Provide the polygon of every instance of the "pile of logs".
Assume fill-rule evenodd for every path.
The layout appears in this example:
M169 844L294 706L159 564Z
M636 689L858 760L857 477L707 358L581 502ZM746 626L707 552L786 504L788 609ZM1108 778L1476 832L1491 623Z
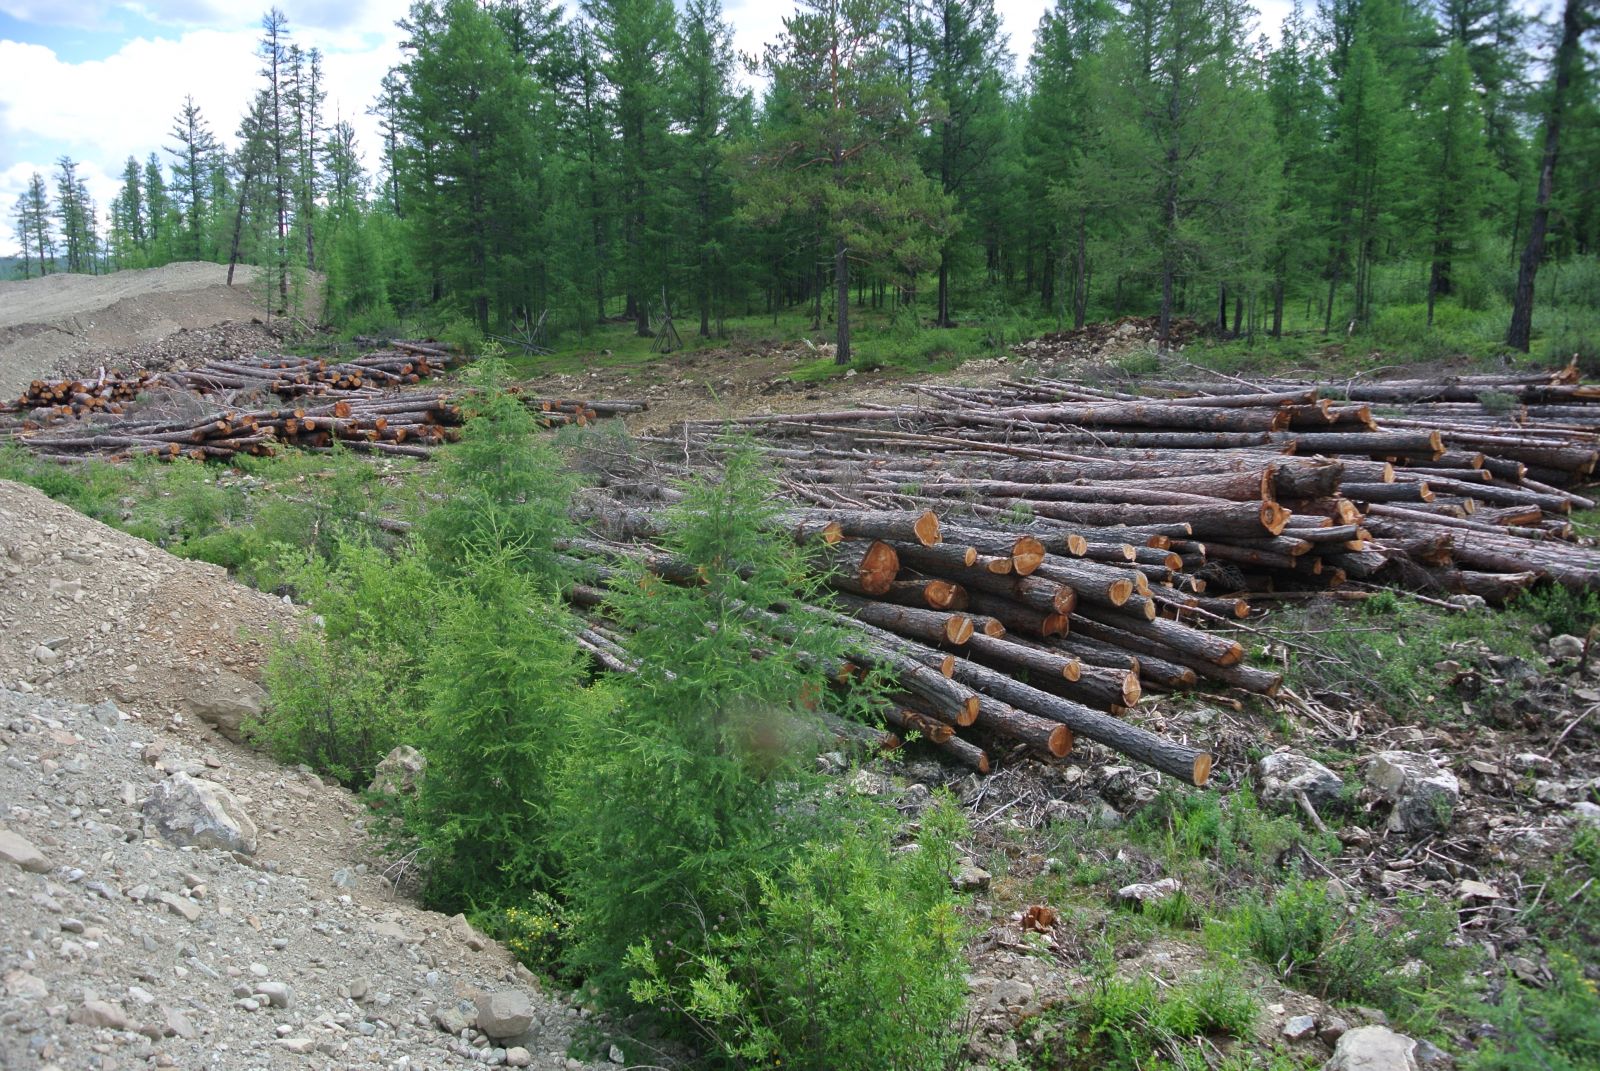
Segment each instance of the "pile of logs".
M1575 540L1568 513L1595 505L1580 493L1600 460L1600 392L1566 371L1401 388L1398 416L1354 387L1333 399L1304 384L1149 384L1161 398L1045 380L1010 381L988 388L921 387L933 404L749 417L731 423L763 453L797 509L786 519L798 540L815 544L840 608L862 639L864 660L891 668L903 689L886 721L917 733L974 768L987 769L997 746L1058 756L1077 737L1091 739L1193 785L1205 783L1213 757L1138 725L1141 697L1153 691L1204 688L1273 695L1283 686L1279 674L1247 663L1236 635L1256 604L1322 592L1360 596L1374 584L1404 586L1444 604L1465 608L1474 596L1499 604L1542 579L1585 590L1600 586L1600 552ZM728 423L706 422L640 441L660 448L662 471L642 480L636 472L586 496L578 512L601 539L570 548L591 570L620 555L660 557L649 545L668 468L714 463L729 446ZM1464 406L1431 423L1421 406Z
M384 349L335 365L316 358L273 356L208 362L193 368L165 372L103 373L94 380L35 381L19 400L0 409L20 416L0 425L0 435L16 435L34 454L59 459L94 456L116 460L134 457L228 459L238 454L266 455L281 445L323 451L337 444L368 452L425 459L438 444L458 440L467 391L405 389L462 361L433 343L393 341ZM584 425L604 417L642 411L647 403L629 400L585 401L539 397L513 389L541 426ZM139 414L131 405L140 395L159 390L174 391L203 401L204 412L154 416Z
M385 390L414 383L459 364L462 358L434 342L394 341L384 350L365 354L351 361L331 365L322 359L279 355L209 361L195 367L158 373L103 371L93 379L36 380L13 402L0 402L0 412L20 412L37 425L99 413L122 413L124 403L134 401L140 394L164 388L209 396L224 396L245 390L276 394L285 400L305 396L380 396Z

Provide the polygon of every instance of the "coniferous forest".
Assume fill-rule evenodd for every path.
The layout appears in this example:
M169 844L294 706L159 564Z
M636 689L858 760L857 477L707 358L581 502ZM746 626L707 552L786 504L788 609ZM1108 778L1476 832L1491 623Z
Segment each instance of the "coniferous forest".
M1568 0L1539 17L1511 0L1327 0L1289 15L1276 39L1258 34L1256 13L1239 0L1059 0L1028 41L1005 41L992 0L806 0L759 56L738 56L718 0L589 0L569 10L543 1L426 0L404 19L405 44L371 103L383 143L359 146L349 118L328 114L322 55L299 46L282 11L265 15L258 46L260 89L244 116L204 116L190 99L178 105L168 143L126 164L121 192L101 215L67 157L51 176L36 175L12 213L21 273L113 270L194 258L267 265L284 303L299 272L323 273L329 318L348 325L428 310L489 332L540 320L551 336L585 335L601 322L629 321L644 335L665 311L706 338L735 318L800 313L837 337L839 363L849 363L851 316L940 327L1010 318L1045 328L1128 314L1197 318L1235 336L1379 334L1411 344L1468 324L1454 342L1585 351L1599 345L1600 93L1594 75L1594 5ZM217 125L238 124L225 149Z

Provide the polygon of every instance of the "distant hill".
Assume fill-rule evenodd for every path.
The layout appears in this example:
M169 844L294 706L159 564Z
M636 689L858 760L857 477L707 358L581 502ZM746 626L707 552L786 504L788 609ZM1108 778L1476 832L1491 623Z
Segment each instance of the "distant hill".
M0 279L11 279L17 277L22 264L21 258L12 256L0 256Z

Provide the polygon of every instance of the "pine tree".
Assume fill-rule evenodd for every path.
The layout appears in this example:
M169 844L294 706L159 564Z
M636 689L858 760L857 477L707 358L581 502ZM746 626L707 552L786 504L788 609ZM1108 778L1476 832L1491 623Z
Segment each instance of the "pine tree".
M173 158L171 190L183 213L185 232L181 243L174 242L175 249L181 244L184 255L194 260L206 259L205 226L213 172L217 167L221 147L192 96L186 96L170 132L176 143L164 149Z
M804 0L798 13L784 20L785 32L768 50L763 67L775 83L762 128L760 157L746 184L747 212L768 222L797 212L816 222L834 270L837 363L851 361L849 312L851 258L873 265L886 274L908 281L935 264L949 214L948 198L917 167L911 134L924 117L916 114L904 88L886 30L889 24L887 0Z
M714 298L726 287L727 255L733 221L733 190L725 163L735 124L748 110L748 96L735 91L732 82L733 67L732 28L723 20L719 0L689 0L683 16L683 33L678 37L675 67L673 113L682 133L677 151L690 213L688 251L690 287L698 308L700 337L709 337Z
M610 89L610 117L617 139L620 229L625 252L620 268L628 309L640 336L650 335L650 307L665 279L667 191L659 180L667 164L672 50L676 32L676 16L671 0L585 0L583 10L593 22L593 35L599 47L599 72Z
M289 242L293 191L295 179L293 162L289 27L287 16L274 6L261 20L262 36L258 42L257 55L263 65L258 73L267 80L264 90L268 107L259 126L273 165L268 180L274 196L276 242L273 269L279 296L279 312L286 311L289 303Z
M1281 43L1270 55L1265 89L1277 143L1282 152L1283 167L1267 268L1271 277L1272 324L1269 331L1275 338L1282 333L1287 292L1299 279L1327 265L1327 248L1318 207L1326 203L1323 128L1329 120L1327 98L1322 85L1319 58L1312 48L1309 31L1298 3L1282 27Z
M123 187L111 205L111 240L114 257L119 267L144 267L148 249L146 205L142 187L143 172L137 160L130 154L124 167Z

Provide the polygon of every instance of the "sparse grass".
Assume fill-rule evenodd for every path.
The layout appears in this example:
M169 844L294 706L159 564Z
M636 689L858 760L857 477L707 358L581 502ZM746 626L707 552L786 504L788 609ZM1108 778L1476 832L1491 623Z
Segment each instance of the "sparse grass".
M1456 918L1449 906L1404 897L1392 911L1318 881L1295 879L1285 884L1270 898L1251 893L1221 919L1207 926L1206 942L1218 950L1254 956L1285 980L1325 999L1354 1001L1376 1006L1413 1029L1428 1031L1442 1009L1464 1001L1463 978L1480 954L1455 937Z
M1087 994L1046 1012L1046 1040L1028 1058L1024 1066L1035 1071L1198 1071L1209 1066L1203 1041L1247 1038L1260 1014L1259 1004L1234 971L1219 969L1164 987L1148 976L1126 981L1115 974L1111 962L1105 961Z
M1532 660L1537 657L1531 627L1539 622L1538 610L1524 603L1499 611L1449 611L1408 597L1403 593L1383 591L1348 612L1332 614L1317 606L1285 607L1274 614L1264 626L1267 632L1297 641L1290 649L1289 682L1299 691L1334 691L1388 708L1399 714L1426 703L1448 685L1448 677L1438 666L1449 659L1469 661L1485 651Z

